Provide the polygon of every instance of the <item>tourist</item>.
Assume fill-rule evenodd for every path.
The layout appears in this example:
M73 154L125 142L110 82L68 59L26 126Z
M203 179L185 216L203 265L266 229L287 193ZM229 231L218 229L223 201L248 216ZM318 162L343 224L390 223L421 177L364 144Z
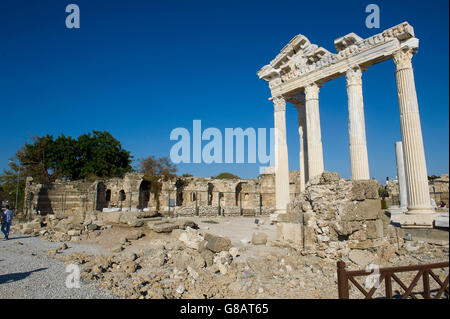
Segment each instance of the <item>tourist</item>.
M2 223L1 230L5 236L5 240L8 240L10 227L12 220L13 213L12 212L9 208L9 205L6 205L4 213L1 215L3 215L3 219Z

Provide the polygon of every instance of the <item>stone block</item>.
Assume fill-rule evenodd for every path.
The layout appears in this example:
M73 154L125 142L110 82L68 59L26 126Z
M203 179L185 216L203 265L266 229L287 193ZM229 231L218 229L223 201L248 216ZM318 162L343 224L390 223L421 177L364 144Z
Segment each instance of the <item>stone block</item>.
M207 248L212 251L217 253L223 251L228 251L231 247L231 241L230 239L226 237L222 237L207 233L208 234L205 234L204 238L207 242L206 248Z
M301 226L303 225L296 223L277 223L277 240L281 241L285 241L298 245L302 246L303 244L302 228Z
M347 202L341 210L340 213L342 221L355 221L370 220L374 220L378 219L381 208L381 204L380 200L376 199L368 199L368 200L352 202Z
M262 232L254 232L252 238L252 244L255 245L265 245L267 242L267 234L266 234Z

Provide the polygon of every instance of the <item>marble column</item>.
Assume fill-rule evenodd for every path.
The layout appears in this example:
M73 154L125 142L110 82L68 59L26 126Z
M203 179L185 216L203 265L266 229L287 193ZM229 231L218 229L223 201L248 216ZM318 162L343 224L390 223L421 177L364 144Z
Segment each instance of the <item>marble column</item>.
M366 180L370 179L368 158L366 140L363 97L362 88L362 71L360 67L350 68L346 73L348 104L348 119L349 139L350 149L351 171L352 180Z
M305 105L304 101L294 105L298 112L298 122L299 144L299 191L302 192L306 189L305 188L307 177L306 171L307 163L304 163L308 157L307 153L307 149L305 141L306 137L305 114Z
M306 135L308 155L307 161L308 177L307 181L314 177L322 174L324 170L323 151L321 137L319 106L319 84L314 83L304 88L305 92L305 118L307 134Z
M417 96L415 86L412 64L413 51L409 49L397 51L393 57L396 68L396 77L400 115L400 121L402 137L405 169L407 192L408 211L401 222L402 227L432 227L434 218L430 198L428 183L426 162L418 106Z
M286 135L286 117L285 113L286 109L286 100L282 97L274 97L272 100L274 105L275 151L275 186L276 208L275 214L286 213L287 205L290 201L289 186L289 177L288 154Z
M399 142L395 142L396 160L397 168L397 172L399 192L399 208L404 209L406 212L407 204L407 191L405 171L404 158L402 142L401 141Z

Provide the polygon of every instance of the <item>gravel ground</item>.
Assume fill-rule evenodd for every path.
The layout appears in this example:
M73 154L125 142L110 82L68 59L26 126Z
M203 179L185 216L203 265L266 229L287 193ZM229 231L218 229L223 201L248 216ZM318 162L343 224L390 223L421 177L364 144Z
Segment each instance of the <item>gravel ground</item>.
M114 296L97 288L92 284L80 283L80 288L73 288L71 289L66 287L66 279L69 273L66 273L66 265L58 260L52 259L46 256L49 250L61 247L62 243L54 243L45 241L37 237L32 237L25 235L15 234L11 234L9 240L0 239L0 299L9 298L34 299L34 298L55 299L61 298L66 299L72 298L79 299L87 298L94 299L114 298ZM84 252L92 254L98 254L103 253L95 247L68 243L69 248L63 253Z

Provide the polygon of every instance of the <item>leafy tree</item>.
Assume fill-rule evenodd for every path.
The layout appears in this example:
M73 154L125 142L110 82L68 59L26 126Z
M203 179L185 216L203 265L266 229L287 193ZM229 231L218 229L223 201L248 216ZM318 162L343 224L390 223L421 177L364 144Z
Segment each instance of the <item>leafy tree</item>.
M155 156L150 156L144 159L141 159L140 164L140 172L148 176L158 176L162 177L167 180L176 176L175 174L177 170L176 165L170 162L169 158L165 157L159 158L155 158Z
M214 178L216 179L240 179L240 177L233 174L232 173L224 172L225 173L221 173Z
M33 143L25 143L23 147L16 153L15 158L19 163L10 163L11 168L15 171L19 171L19 164L21 167L21 175L26 176L32 176L36 182L47 184L52 180L51 172L52 168L52 161L51 156L54 145L53 135L46 135L41 137L36 136L32 138Z
M384 186L379 186L378 191L379 196L383 198L385 197L389 197L389 194L387 190Z
M13 163L9 163L11 168L7 170L3 170L3 172L0 176L0 201L7 200L12 208L16 210L19 207L23 207L24 192L25 186L25 181L22 174L17 185L19 176L18 174L18 170L13 169L19 167ZM18 194L17 199L18 200L17 205L18 207L15 207L16 199L16 194Z
M140 160L139 167L139 171L144 174L143 180L150 182L150 192L154 193L157 201L157 208L159 211L160 204L159 199L159 195L162 189L162 180L168 180L177 176L175 174L177 169L175 164L171 163L167 157L157 158L154 156L150 156Z
M120 142L107 132L94 131L91 133L82 135L75 139L61 135L55 140L50 134L42 137L33 137L33 143L27 143L16 153L16 157L22 169L24 176L32 176L36 182L47 184L58 178L64 179L75 180L88 178L93 176L100 177L121 177L125 173L132 171L130 153L122 148Z
M91 175L95 175L99 177L120 177L124 174L132 171L131 165L131 158L130 153L122 148L120 142L114 138L111 134L107 132L93 131L93 133L85 134L79 137L77 142L78 146L77 154L77 164L75 167L75 172L79 174L74 176L74 179L85 178L89 177Z
M433 175L429 176L428 177L429 182L430 181L434 181L434 180L439 178L439 176Z

